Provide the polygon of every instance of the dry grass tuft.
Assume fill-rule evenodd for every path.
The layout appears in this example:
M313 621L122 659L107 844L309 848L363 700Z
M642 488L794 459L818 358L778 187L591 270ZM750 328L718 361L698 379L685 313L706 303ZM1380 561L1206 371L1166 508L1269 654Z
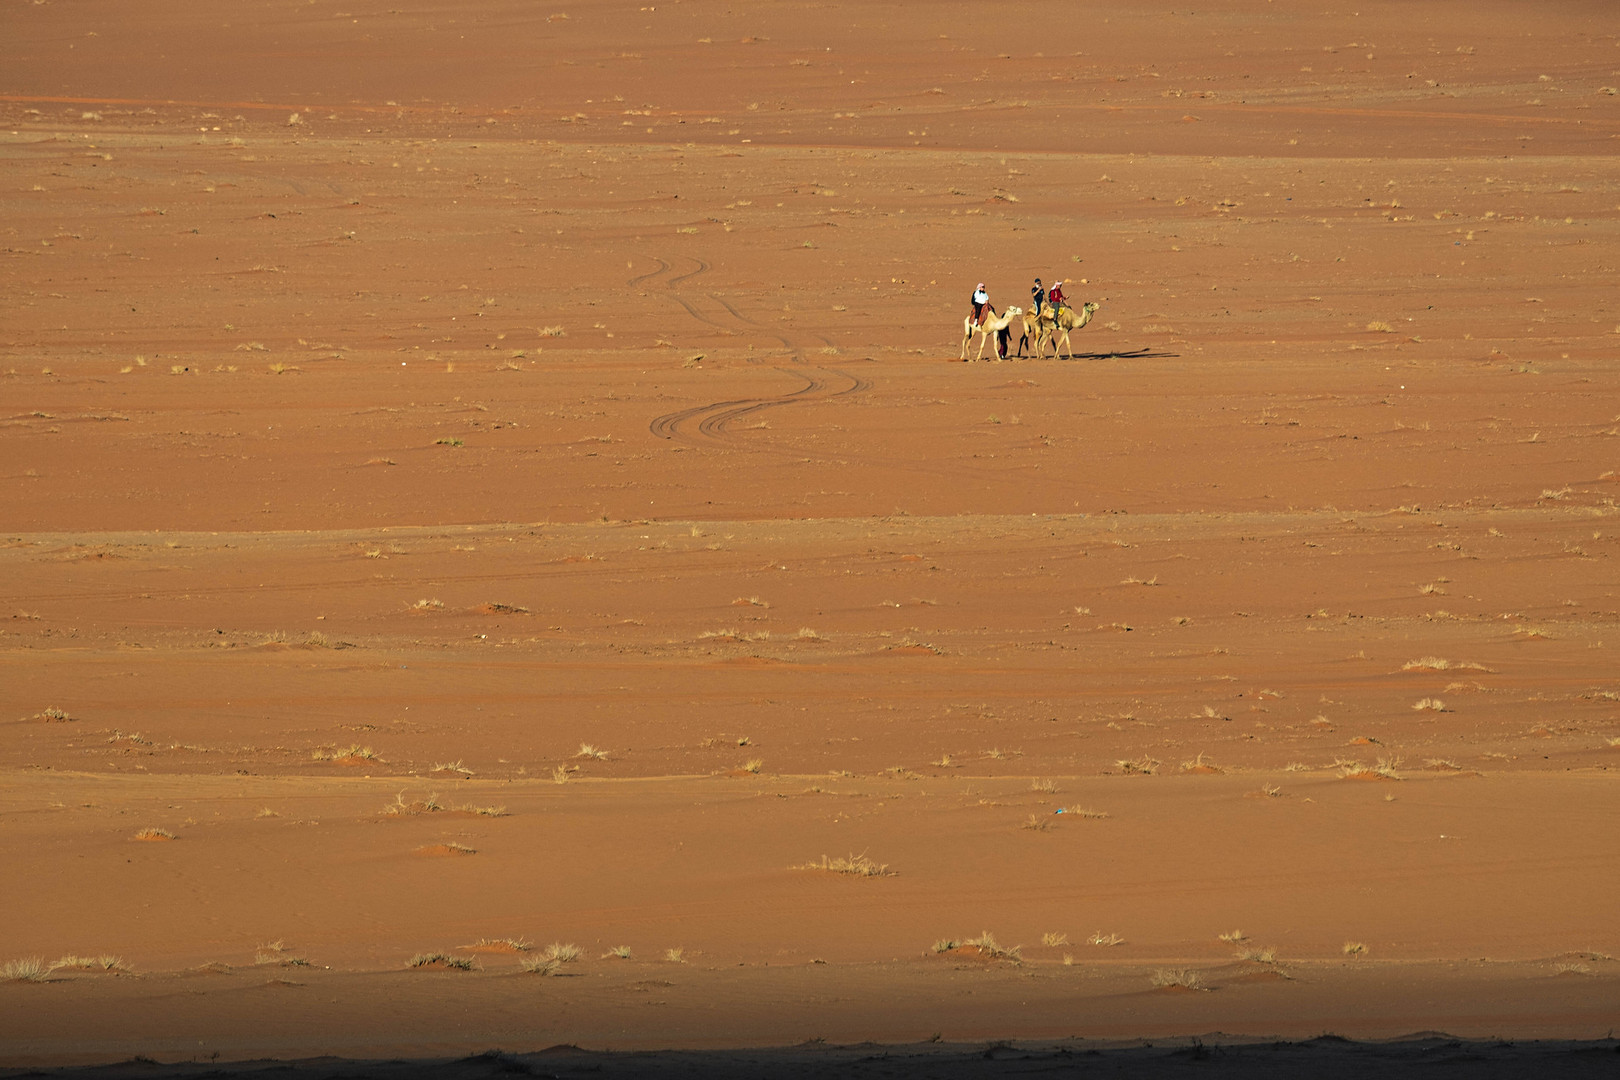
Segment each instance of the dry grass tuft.
M407 961L407 967L412 969L432 967L442 967L448 969L468 971L477 970L478 965L475 959L470 957L459 957L439 952L417 953Z
M1413 704L1412 709L1416 711L1444 711L1445 707L1442 699L1425 697Z
M43 982L51 970L42 959L35 957L9 961L0 966L0 982Z
M576 945L570 943L552 942L541 954L544 959L559 964L575 963L581 956L582 950Z
M586 758L598 760L607 760L607 752L589 743L581 743L575 757L580 758Z
M1476 662L1464 661L1450 661L1443 658L1431 656L1427 656L1406 662L1403 666L1403 670L1469 670L1485 672L1489 673L1492 669Z
M288 967L310 967L310 962L307 958L299 956L289 956L280 951L261 951L255 953L255 964L260 966L273 965Z
M1145 755L1137 759L1121 759L1116 762L1117 766L1127 775L1153 775L1163 763L1155 759Z
M1054 781L1043 779L1034 779L1031 784L1031 790L1037 792L1051 794L1059 791Z
M553 782L560 785L565 784L570 780L570 774L568 768L560 765L554 768L552 774Z
M1394 327L1390 324L1382 321L1372 321L1367 324L1366 328L1369 332L1388 333L1395 333Z
M1270 947L1252 949L1242 949L1236 954L1238 959L1263 964L1272 964L1276 962L1276 953L1274 948Z
M1021 963L1021 946L1002 947L991 932L985 931L976 938L965 939L960 943L962 947L973 947L978 949L981 955L991 959L1004 960L1015 963Z
M519 960L520 968L526 973L544 976L554 975L560 968L560 963L555 960L542 957L524 957Z
M1218 774L1224 771L1211 761L1206 761L1201 751L1194 759L1182 762L1180 767L1182 771L1187 772L1206 774Z
M612 957L627 960L632 959L632 951L630 947L625 945L620 945L611 948L601 957L604 959Z
M1396 771L1402 762L1399 757L1380 757L1375 765L1368 767L1357 761L1338 760L1334 763L1339 769L1341 778L1363 780L1378 779L1401 780Z
M667 962L674 963L686 963L683 947L673 947L666 949L663 959Z
M1197 972L1189 969L1159 969L1150 978L1151 985L1157 989L1170 990L1205 991L1201 975Z
M1218 934L1218 940L1230 944L1238 944L1248 939L1244 932L1236 929L1230 932Z
M1042 946L1050 948L1061 947L1069 944L1068 934L1059 932L1049 932L1042 935Z
M1346 942L1342 947L1343 954L1348 957L1359 957L1367 954L1367 948L1365 944L1360 942Z
M831 858L823 854L819 863L813 862L794 868L808 870L822 870L828 872L861 877L884 876L894 876L895 872L889 870L888 865L875 862L863 854Z
M431 767L430 772L454 772L466 777L474 776L474 771L466 767L461 759L450 762L436 763Z
M140 841L156 842L176 840L177 836L169 830L155 827L147 827L141 829L134 834L134 839Z
M130 971L119 956L107 955L92 957L83 957L69 954L62 957L49 966L50 970L70 969L77 970L124 972Z
M1068 815L1074 815L1082 818L1093 819L1106 819L1110 817L1109 813L1091 808L1079 806L1063 807L1059 812Z
M442 812L447 808L438 801L436 793L431 794L424 800L405 801L402 792L397 794L394 803L385 805L382 811L383 815L399 817L413 816L425 813Z
M751 759L740 766L740 770L746 773L755 774L759 773L764 763L762 759Z
M1042 832L1048 831L1051 827L1051 823L1047 818L1031 813L1020 827L1027 830Z
M1106 947L1111 947L1125 944L1127 940L1117 933L1102 934L1099 930L1086 940L1093 946Z

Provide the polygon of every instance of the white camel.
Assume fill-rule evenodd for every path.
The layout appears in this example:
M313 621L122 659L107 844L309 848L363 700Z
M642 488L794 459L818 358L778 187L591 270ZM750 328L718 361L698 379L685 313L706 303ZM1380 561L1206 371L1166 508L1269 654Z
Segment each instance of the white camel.
M1053 315L1049 307L1043 305L1039 316L1035 355L1039 357L1043 355L1046 342L1052 342L1054 349L1054 357L1072 355L1070 332L1085 327L1099 308L1098 302L1087 301L1078 310L1067 307Z
M1011 324L1012 320L1022 314L1022 309L1015 306L1009 306L1005 314L998 317L987 318L983 323L975 325L971 315L964 318L964 334L960 359L966 362L968 343L975 332L980 333L980 344L976 360L982 359L985 346L992 336L1004 330Z

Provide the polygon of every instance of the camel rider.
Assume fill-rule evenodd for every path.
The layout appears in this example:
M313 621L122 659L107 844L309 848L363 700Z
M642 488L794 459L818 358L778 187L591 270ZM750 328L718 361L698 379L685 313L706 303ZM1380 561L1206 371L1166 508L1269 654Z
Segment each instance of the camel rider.
M990 303L984 283L980 282L973 293L971 300L973 315L973 325L982 325L987 310L992 315L998 314Z
M1051 305L1054 318L1060 315L1066 300L1062 291L1063 281L1055 281L1047 297L1047 301Z
M1047 298L1041 278L1036 277L1031 290L1032 296L1030 311L1036 318L1040 316L1042 305Z

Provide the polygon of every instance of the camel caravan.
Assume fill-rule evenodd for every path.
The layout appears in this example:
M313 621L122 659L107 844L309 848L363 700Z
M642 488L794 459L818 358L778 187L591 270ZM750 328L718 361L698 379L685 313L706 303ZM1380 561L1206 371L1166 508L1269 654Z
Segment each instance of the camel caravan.
M998 314L993 306L983 283L979 283L972 296L970 313L964 320L963 336L960 360L966 361L968 347L974 335L979 334L979 348L974 360L983 360L986 346L993 337L997 343L997 357L1004 360L1007 356L1015 326L1019 336L1016 356L1023 357L1026 345L1033 345L1033 358L1043 358L1048 344L1052 345L1054 358L1072 355L1070 333L1085 327L1099 307L1096 302L1086 301L1077 309L1069 306L1062 292L1063 281L1055 281L1049 293L1037 277L1032 291L1032 304L1029 312L1011 304L1004 314Z

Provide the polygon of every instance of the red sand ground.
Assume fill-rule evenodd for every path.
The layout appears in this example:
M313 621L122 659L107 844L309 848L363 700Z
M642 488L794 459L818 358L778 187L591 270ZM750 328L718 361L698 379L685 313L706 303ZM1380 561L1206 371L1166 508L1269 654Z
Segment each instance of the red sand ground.
M1338 13L1246 0L1182 11L1124 2L1053 20L1051 4L607 4L85 3L9 4L0 17L5 319L0 330L0 852L10 870L0 960L117 955L128 969L0 984L0 1065L154 1058L437 1055L565 1042L614 1049L1193 1033L1601 1037L1620 1009L1619 665L1620 323L1620 30L1610 4L1374 3ZM956 364L970 287L1021 307L1037 273L1101 307L1068 358ZM478 952L476 971L406 969L410 957L513 937L530 952ZM990 930L1021 962L933 948ZM863 852L892 873L858 878L803 866ZM554 940L583 950L549 978L520 969ZM1157 972L1191 969L1205 992L1154 990Z

